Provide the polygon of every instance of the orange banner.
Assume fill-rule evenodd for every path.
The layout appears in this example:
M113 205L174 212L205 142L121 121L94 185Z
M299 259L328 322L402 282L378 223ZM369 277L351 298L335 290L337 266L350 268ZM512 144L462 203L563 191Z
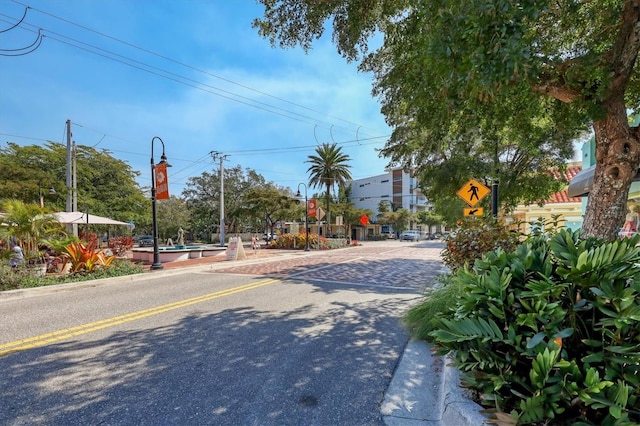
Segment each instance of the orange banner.
M315 199L311 199L307 201L308 217L316 217L316 201Z
M169 193L167 173L167 164L159 164L155 166L155 175L156 197L157 200L165 199L169 199Z

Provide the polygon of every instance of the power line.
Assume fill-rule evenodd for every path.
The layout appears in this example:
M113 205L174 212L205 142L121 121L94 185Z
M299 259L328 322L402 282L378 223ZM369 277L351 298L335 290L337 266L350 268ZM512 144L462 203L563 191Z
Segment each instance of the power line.
M72 38L65 36L53 31L45 30L50 34L54 34L80 44L88 47L83 47L50 35L44 35L40 37L49 39L104 58L159 77L199 90L252 107L304 123L313 125L318 122L327 125L331 124L326 122L272 105L253 99L213 86L180 75L145 63ZM107 53L101 53L88 49L91 48ZM149 69L136 65L136 63L149 68ZM311 122L300 118L312 120ZM114 55L114 57L107 55ZM298 116L302 118L294 117Z
M217 75L205 70L198 68L161 54L115 37L91 28L66 19L40 9L29 6L16 0L11 1L53 18L82 29L88 31L130 47L157 57L184 67L204 74L226 82L260 94L318 114L354 125L358 124L345 119L327 114L302 105L251 87Z
M47 32L41 38L46 36L51 40L92 54L183 85L278 115L308 124L322 123L328 127L331 133L332 127L347 130L350 134L353 130L335 125L294 111L289 111L285 109L222 89L144 62L124 56L109 50L83 42L53 31L38 29ZM94 33L122 44L203 74L297 107L312 112L350 124L357 124L350 121L329 115L287 100L216 75L205 70L200 69L108 35L38 9L33 9L43 14ZM268 155L316 148L315 144L295 147L242 150L231 152L234 156ZM358 138L358 131L364 126L360 125L356 131L356 139L337 143L346 146L350 144L367 145L383 143L382 139L387 139L389 135L379 136L368 138ZM194 166L201 164L201 160L182 160L173 158L177 161L184 161L190 164L175 172L179 174ZM102 137L94 147L101 143L107 137L116 138L139 145L139 141L134 142L119 138L104 132L100 132ZM122 150L108 149L113 152L146 157L148 155ZM33 24L25 23L19 29L35 33L35 31L24 27L36 28ZM18 1L10 0L14 3L24 5ZM46 140L44 139L31 138L35 140ZM30 138L14 135L15 137Z
M81 41L51 30L45 30L50 33L74 42L68 42L49 35L48 38L58 42L131 67L178 83L259 109L309 124L314 124L286 114L291 114L333 127L334 125L315 118L291 111L241 95L185 77L162 68L151 65ZM354 125L358 124L342 118L333 116L250 87L219 76L202 69L184 63L101 32L36 8L31 9L58 20L91 32L125 45L176 64L243 88L321 115ZM107 54L103 54L91 50L72 43L78 43L87 47L101 51ZM345 128L340 126L335 126L351 133L352 129ZM14 0L10 1L28 7L26 4ZM214 91L204 89L197 85L201 85ZM25 23L25 25L35 28L32 24ZM144 65L147 69L133 64ZM0 15L13 19L9 16L2 14ZM219 91L230 96L215 92ZM262 105L268 108L263 108L257 105ZM186 82L193 82L195 86ZM34 31L22 28L26 31ZM159 73L151 70L161 71Z

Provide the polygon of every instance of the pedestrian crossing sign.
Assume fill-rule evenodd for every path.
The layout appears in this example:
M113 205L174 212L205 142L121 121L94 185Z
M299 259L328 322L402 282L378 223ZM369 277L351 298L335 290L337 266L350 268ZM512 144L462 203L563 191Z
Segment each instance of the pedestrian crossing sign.
M488 187L472 178L463 186L457 191L457 195L465 201L470 207L474 207L478 203L487 195L492 191Z

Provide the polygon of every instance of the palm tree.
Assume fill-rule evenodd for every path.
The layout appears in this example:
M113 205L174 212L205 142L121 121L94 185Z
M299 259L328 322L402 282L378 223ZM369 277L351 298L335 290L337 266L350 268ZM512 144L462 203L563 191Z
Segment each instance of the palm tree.
M37 204L29 204L16 199L6 200L0 204L0 209L3 213L2 222L5 226L1 227L0 234L1 238L14 240L24 250L26 259L36 259L39 257L38 250L39 243L45 238L62 233L62 226L53 215L47 214L45 209L41 209Z
M309 183L314 187L325 187L326 193L327 235L328 236L331 222L330 207L330 198L331 190L336 184L340 187L345 185L347 181L352 179L349 169L351 167L346 163L351 159L348 155L343 153L336 143L331 144L325 143L317 146L315 155L309 155L307 162L312 164L307 171L310 172L310 179Z

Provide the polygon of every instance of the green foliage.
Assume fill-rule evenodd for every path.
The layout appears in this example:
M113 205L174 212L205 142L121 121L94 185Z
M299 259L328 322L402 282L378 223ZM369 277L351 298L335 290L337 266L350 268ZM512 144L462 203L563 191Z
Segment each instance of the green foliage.
M185 201L172 195L169 199L163 200L158 200L156 204L157 210L157 214L158 234L160 239L165 242L167 238L171 238L177 242L178 229L182 227L184 231L190 229L191 225L191 221L190 212Z
M278 192L278 196L288 192L272 183L265 181L264 177L251 169L243 169L239 165L224 168L224 202L225 224L229 226L229 232L243 232L247 230L255 231L263 229L265 220L263 209L253 210L248 207L253 202L252 197L253 192L262 190L269 191L274 190ZM219 172L212 173L204 172L200 176L190 177L185 189L182 194L186 202L186 207L190 213L190 221L191 225L189 229L196 238L208 237L212 233L218 233L217 220L220 216L220 193L221 185Z
M452 279L463 287L456 309L443 312L434 322L435 330L430 333L441 354L453 351L457 365L463 372L463 383L482 395L482 403L500 413L503 420L508 414L520 424L552 422L556 424L636 424L640 422L640 263L640 236L608 243L593 239L581 239L579 232L561 230L557 233L535 235L513 250L498 250L488 253L472 267L461 267Z
M36 204L25 203L16 199L4 201L0 206L0 210L4 214L2 221L5 226L0 226L0 238L12 239L18 243L23 250L26 259L37 259L41 257L38 247L44 239L64 235L62 226L53 216L48 214Z
M83 211L87 209L93 214L100 215L123 221L132 221L142 226L151 222L151 214L148 200L135 180L139 173L131 168L126 162L116 159L106 150L99 150L78 144L76 152L77 199L79 208ZM67 191L66 184L66 146L59 143L47 143L43 146L22 146L9 142L6 147L0 148L0 201L14 198L26 203L38 204L39 188L45 189L52 186L58 194L53 195L45 194L44 205L53 211L64 211Z
M403 318L404 324L411 333L412 337L417 339L430 341L432 337L428 334L435 330L434 325L434 320L444 314L455 309L462 290L462 285L459 281L453 280L450 274L438 276L436 282L433 287L426 292L424 301L412 307Z
M395 232L399 232L408 229L410 221L414 219L415 215L410 211L406 209L402 208L397 208L396 210L383 212L378 216L378 222L384 224L390 224Z
M468 177L499 179L502 203L507 209L518 204L546 199L559 185L548 172L551 167L561 167L572 155L572 142L590 127L594 130L598 165L595 179L604 182L593 186L582 227L586 234L613 241L625 215L623 207L640 160L640 145L636 127L625 125L629 110L638 111L640 104L640 74L636 69L640 45L634 35L637 23L636 5L629 1L547 1L517 2L506 0L491 1L369 0L259 0L264 6L264 16L253 23L261 36L282 47L301 46L306 49L329 28L338 51L349 60L362 59L360 69L374 74L374 95L380 99L384 116L394 132L381 152L393 165L416 171L423 185L422 190L430 201L454 193ZM369 53L370 37L381 32L383 42ZM614 178L609 172L614 165L619 171Z
M269 229L271 234L275 234L274 228L277 222L289 219L292 215L304 217L304 206L299 204L290 193L287 193L284 189L271 185L260 188L250 189L246 195L246 200L242 208L238 210L243 215L253 214L257 217L261 218L263 225Z
M342 152L342 148L335 143L331 144L325 143L317 146L315 154L309 155L306 162L310 164L308 171L310 175L309 181L310 187L325 188L326 214L326 222L331 224L331 210L330 206L331 196L331 189L335 186L344 187L347 181L351 180L350 166L347 164L350 159L348 155Z
M418 223L427 225L430 233L432 228L436 226L442 225L444 224L444 220L442 216L432 211L421 211L416 214L416 216Z
M274 247L281 249L292 249L296 248L300 250L306 248L306 232L302 231L296 235L289 233L280 235L273 243ZM309 233L309 241L310 247L317 248L329 248L329 244L326 238L315 233Z
M0 261L0 291L27 288L39 287L58 284L115 277L143 273L144 269L139 265L133 263L127 259L115 259L111 264L109 268L100 268L95 270L90 274L67 274L61 275L47 274L43 277L25 273L17 272L9 266L7 262Z
M468 217L458 222L458 227L455 232L455 235L449 237L446 242L446 246L442 253L442 257L446 266L455 272L466 264L473 266L474 262L479 259L485 254L499 248L509 251L513 250L520 242L520 237L519 233L511 231L502 223L491 217L484 217L480 218L472 217Z

